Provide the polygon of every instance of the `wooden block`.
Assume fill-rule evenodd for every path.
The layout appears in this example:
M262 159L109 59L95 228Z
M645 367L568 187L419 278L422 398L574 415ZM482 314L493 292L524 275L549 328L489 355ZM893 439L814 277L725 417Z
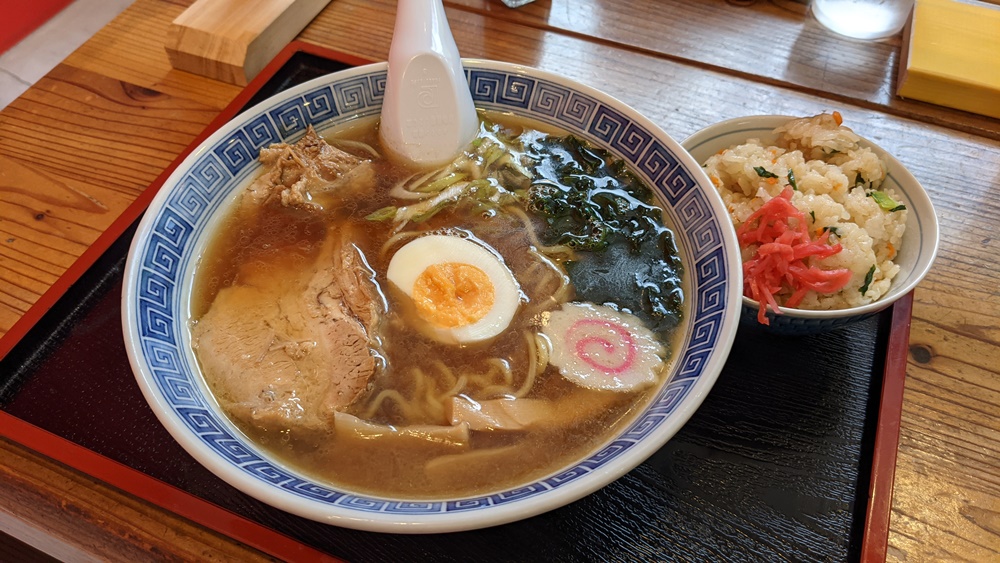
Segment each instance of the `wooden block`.
M173 21L168 29L165 46L171 65L175 68L237 85L245 85L328 4L330 0L198 0Z
M1000 8L980 2L948 0L917 0L912 18L904 38L897 92L901 97L915 99L993 117L1000 118Z

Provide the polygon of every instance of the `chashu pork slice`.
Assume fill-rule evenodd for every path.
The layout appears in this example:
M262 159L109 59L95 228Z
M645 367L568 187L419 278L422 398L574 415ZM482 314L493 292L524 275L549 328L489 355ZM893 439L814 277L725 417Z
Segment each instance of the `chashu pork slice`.
M332 431L335 412L351 404L365 392L378 367L376 328L386 305L363 256L349 240L349 233L334 233L328 238L313 265L297 276L288 274L293 268L280 265L256 271L241 271L241 283L221 290L204 316L192 327L192 340L204 375L221 406L234 418L260 429L278 431Z
M321 209L329 198L346 199L374 184L374 169L370 160L361 158L330 145L309 126L304 136L294 144L277 143L261 150L259 159L265 169L248 187L240 204L247 209L252 209L271 201L279 201L282 206L306 209Z

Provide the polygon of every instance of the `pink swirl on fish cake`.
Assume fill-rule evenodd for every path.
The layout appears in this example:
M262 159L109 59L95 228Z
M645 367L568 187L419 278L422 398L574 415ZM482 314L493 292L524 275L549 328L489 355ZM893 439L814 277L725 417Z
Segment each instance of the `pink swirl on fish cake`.
M619 375L632 367L637 353L637 349L631 333L627 328L620 324L601 319L582 319L577 321L566 331L565 338L566 342L574 342L575 350L577 357L590 366L606 374ZM588 334L578 335L579 332L586 331L595 326L607 329L619 336L619 342L614 342L608 337L598 334ZM617 357L623 360L616 365L606 365L598 360L599 354L591 351L595 345L613 358ZM624 347L624 358L621 358L620 350Z

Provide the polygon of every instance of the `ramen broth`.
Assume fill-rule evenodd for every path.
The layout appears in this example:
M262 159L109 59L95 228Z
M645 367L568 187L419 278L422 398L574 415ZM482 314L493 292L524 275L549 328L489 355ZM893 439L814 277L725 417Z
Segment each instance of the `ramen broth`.
M307 208L265 204L249 209L237 203L218 228L197 269L191 306L195 348L206 382L231 420L251 439L282 462L322 482L360 493L400 498L437 498L475 495L515 487L550 474L590 454L632 420L664 383L683 315L681 272L669 230L661 224L655 228L667 239L664 264L650 271L675 268L667 290L673 291L673 310L635 311L636 307L606 300L619 289L599 286L606 276L593 274L594 268L614 268L607 257L626 256L623 268L636 268L637 251L584 250L551 232L557 221L531 211L543 204L528 199L533 179L521 179L495 201L472 195L459 197L419 220L398 221L400 209L416 203L399 199L400 187L416 173L386 158L374 158L367 147L382 155L373 120L327 136L331 144L371 162L373 183L358 193L313 195ZM358 272L371 272L372 301L381 312L366 332L374 370L353 401L309 418L318 421L284 427L257 417L259 407L247 407L208 357L200 331L216 301L236 295L233 290L252 286L261 299L284 303L285 293L295 294L315 285L315 270L326 267L330 239L341 240L352 256L360 257ZM487 249L512 276L516 295L509 323L496 336L466 341L445 329L430 333L420 318L419 301L387 278L387 271L402 247L429 234L457 238ZM577 275L600 300L596 305L650 327L662 364L655 368L654 381L609 390L590 388L561 374L556 339L543 333L546 319L567 302L584 300L571 282ZM512 409L511 421L485 427L454 422L456 408L486 404ZM283 329L268 320L260 358L283 346L295 360L318 349L308 337L291 348L276 335ZM500 115L483 114L509 137L538 125ZM533 167L513 164L483 191L503 187L509 172ZM290 405L307 407L311 399L292 386ZM248 323L263 314L247 307ZM580 255L603 253L591 263ZM501 282L491 277L500 300ZM525 149L513 158L530 160ZM635 302L650 299L640 290Z

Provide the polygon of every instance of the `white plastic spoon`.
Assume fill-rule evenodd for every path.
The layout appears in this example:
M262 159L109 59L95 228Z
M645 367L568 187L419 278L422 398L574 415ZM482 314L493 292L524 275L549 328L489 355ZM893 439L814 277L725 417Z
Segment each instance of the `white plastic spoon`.
M383 145L398 157L421 167L430 167L449 163L473 140L478 130L478 119L456 44L449 27L441 0L399 0L388 64L388 73L380 126L380 134Z

